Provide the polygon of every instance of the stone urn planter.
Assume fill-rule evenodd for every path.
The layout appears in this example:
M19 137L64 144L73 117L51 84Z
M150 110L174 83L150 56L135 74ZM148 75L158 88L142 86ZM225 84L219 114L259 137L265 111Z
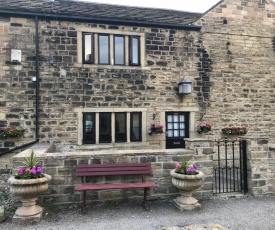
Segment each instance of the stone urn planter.
M192 196L192 192L200 187L203 183L204 174L201 171L197 170L198 174L194 175L190 175L180 174L175 172L175 168L171 170L170 174L172 177L172 184L180 190L181 190L181 196L177 197L174 201L175 206L181 211L188 210L193 210L200 209L201 205L197 202L199 201L193 197Z
M33 179L17 179L13 176L8 179L8 183L10 184L10 192L14 195L20 197L20 201L22 202L22 207L20 207L16 210L15 214L20 217L30 217L41 214L43 210L42 207L36 204L36 200L37 200L39 195L47 191L48 187L48 183L51 179L51 176L47 174L42 174L45 176L44 177Z

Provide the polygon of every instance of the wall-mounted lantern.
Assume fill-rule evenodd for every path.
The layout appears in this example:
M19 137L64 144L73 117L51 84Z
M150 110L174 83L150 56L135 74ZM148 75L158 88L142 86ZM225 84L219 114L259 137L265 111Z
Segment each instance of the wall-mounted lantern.
M193 93L192 92L192 81L191 81L186 77L185 76L179 84L178 83L179 91L179 95L184 95Z

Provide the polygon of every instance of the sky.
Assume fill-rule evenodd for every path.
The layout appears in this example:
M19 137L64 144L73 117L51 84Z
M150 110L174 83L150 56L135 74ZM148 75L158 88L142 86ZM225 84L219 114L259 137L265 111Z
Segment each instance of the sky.
M114 4L124 5L131 6L151 7L155 8L170 9L183 11L196 12L204 12L220 1L221 0L82 0L80 1L85 1L101 3Z

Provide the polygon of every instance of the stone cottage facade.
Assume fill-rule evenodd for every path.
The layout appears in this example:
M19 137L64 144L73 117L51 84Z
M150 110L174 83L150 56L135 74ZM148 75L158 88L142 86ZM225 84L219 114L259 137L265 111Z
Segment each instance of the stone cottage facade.
M41 152L41 157L45 157L44 165L53 176L52 188L53 194L60 193L64 195L54 201L59 202L79 199L79 194L73 194L73 184L72 169L75 164L82 162L93 163L129 161L134 162L151 161L156 171L153 177L158 180L160 187L153 192L157 198L174 192L169 177L169 171L184 152L191 158L194 153L203 152L194 158L206 172L206 181L201 194L209 194L212 190L212 172L213 146L208 142L223 137L221 129L225 127L240 126L248 127L247 137L251 144L249 160L250 168L251 192L257 194L274 192L274 154L271 147L275 142L274 121L274 27L275 3L271 0L223 0L204 14L143 8L68 1L8 1L0 0L0 49L0 80L0 127L21 127L26 130L23 137L1 141L2 153L13 147L38 142L44 144L54 143L59 155L54 156ZM185 76L192 82L193 90L191 94L178 95L178 84ZM199 134L196 126L201 122L213 123L212 132ZM148 134L148 128L153 125L163 125L163 134ZM20 61L11 58L12 52L21 52ZM107 195L122 198L123 193ZM61 158L69 151L66 159ZM202 139L201 143L193 142ZM50 203L52 199L44 199Z

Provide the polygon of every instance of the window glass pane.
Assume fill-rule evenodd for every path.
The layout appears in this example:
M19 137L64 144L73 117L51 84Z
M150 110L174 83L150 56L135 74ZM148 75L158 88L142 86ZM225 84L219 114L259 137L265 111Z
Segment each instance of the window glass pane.
M167 122L172 122L172 115L168 115L167 120L169 121Z
M178 122L178 115L174 115L174 122Z
M115 55L114 53L115 60L115 64L118 65L124 65L124 59L125 61L124 54L125 54L124 47L125 47L124 42L124 37L120 37L116 36L114 38L114 49Z
M95 113L84 113L83 116L83 143L86 144L88 143L93 144L95 143Z
M173 129L173 124L172 123L168 123L168 129Z
M179 137L179 131L178 130L174 130L174 137Z
M184 122L184 115L180 115L180 122Z
M125 142L127 141L127 137L126 135L127 131L126 126L126 113L116 113L115 116L115 142Z
M185 135L185 134L184 130L180 130L180 137L184 137Z
M174 131L170 130L168 132L168 137L173 137L173 132Z
M98 37L99 51L98 49L99 55L99 64L109 64L109 36L107 35L99 35Z
M92 33L86 34L88 33L83 33L83 63L93 63L93 35Z
M174 129L179 129L179 124L178 123L174 123Z
M130 55L131 55L130 60L132 65L139 65L139 38L133 37L131 37L131 48L130 46L131 50Z
M180 123L180 129L184 129L185 128L184 123Z
M131 113L131 135L130 137L131 141L140 141L142 140L141 135L141 126L142 128L141 120L141 113Z
M111 141L111 113L100 113L99 116L99 142L102 143L110 143Z

